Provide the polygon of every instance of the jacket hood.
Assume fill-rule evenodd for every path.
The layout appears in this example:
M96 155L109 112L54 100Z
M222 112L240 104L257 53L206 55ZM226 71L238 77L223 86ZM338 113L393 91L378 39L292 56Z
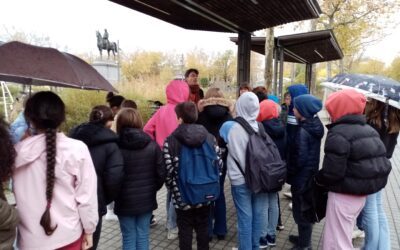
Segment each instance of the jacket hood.
M132 149L141 149L147 146L151 141L151 137L140 129L132 128L124 128L119 135L119 145L121 148Z
M305 94L294 98L293 103L294 101L294 106L303 117L308 118L306 119L311 118L322 109L322 104L321 100L320 100L314 96L309 94Z
M321 121L318 117L314 117L314 118L304 120L299 122L300 126L313 136L319 139L320 139L323 137L324 133L324 127Z
M187 146L192 147L197 147L203 144L203 142L207 139L208 133L204 126L197 124L182 124L178 126L178 127L173 133L173 134L177 139L179 142Z
M308 94L308 89L305 85L301 84L296 84L288 87L288 92L289 92L291 96L291 100L292 100L289 106L289 115L293 115L294 101L293 101L296 97L301 95Z
M366 103L366 99L364 95L352 89L345 89L347 90L342 90L331 94L326 101L325 105L328 112L331 118L332 122L334 122L340 118L347 115L359 115L363 113L365 108Z
M220 98L210 97L212 98L203 99L198 102L198 108L199 112L203 112L204 109L209 106L221 106L227 108L230 114L232 114L233 110L233 106L232 102L224 98Z
M166 88L167 103L168 102L169 104L173 104L175 105L182 102L188 101L189 97L189 88L188 84L184 81L180 80L173 80L171 81L170 81Z
M272 138L281 138L285 136L286 129L282 121L278 118L273 118L273 119L261 121L267 134Z
M258 131L258 125L256 119L258 116L260 108L258 98L254 93L250 92L244 92L239 98L236 103L235 107L237 116L243 117L252 127L255 131Z
M277 105L274 101L268 99L263 101L259 104L260 106L260 110L259 114L257 118L257 121L261 122L261 121L273 119L279 117Z
M70 133L70 137L74 139L80 140L86 144L89 147L98 145L111 142L117 142L118 140L118 136L111 130L107 128L100 124L92 123L88 122L90 123L84 123L74 128Z

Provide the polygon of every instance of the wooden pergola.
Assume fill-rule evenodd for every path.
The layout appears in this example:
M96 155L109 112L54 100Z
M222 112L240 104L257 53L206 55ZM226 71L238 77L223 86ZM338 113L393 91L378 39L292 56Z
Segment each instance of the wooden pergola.
M250 75L250 63L251 33L257 30L272 27L291 22L317 18L321 12L317 0L213 0L109 0L111 1L183 28L195 30L236 33L238 34L238 57L237 76L238 84L249 81Z

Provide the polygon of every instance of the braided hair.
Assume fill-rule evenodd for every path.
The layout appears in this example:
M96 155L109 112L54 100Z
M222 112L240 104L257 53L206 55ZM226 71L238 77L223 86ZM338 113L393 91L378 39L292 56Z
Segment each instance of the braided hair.
M31 125L37 130L45 133L46 147L46 160L47 164L46 169L46 197L47 203L43 214L40 220L40 224L43 228L47 236L50 235L56 230L57 226L52 227L51 222L50 209L52 200L55 181L56 149L56 137L57 129L65 119L65 106L62 100L55 93L48 91L43 91L35 94L27 100L26 106L24 114L27 121Z

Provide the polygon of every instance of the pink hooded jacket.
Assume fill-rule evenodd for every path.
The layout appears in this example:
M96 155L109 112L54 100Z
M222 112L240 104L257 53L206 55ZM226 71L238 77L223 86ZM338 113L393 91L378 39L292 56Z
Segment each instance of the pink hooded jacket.
M17 154L13 176L13 187L20 220L18 227L18 247L22 250L45 250L56 249L67 245L77 240L84 233L93 233L98 222L97 195L97 177L88 148L84 143L67 137L61 133L57 133L56 150L55 182L50 212L51 218L51 226L58 226L51 236L46 235L40 223L40 219L46 208L46 147L44 134L30 137L16 144Z
M150 135L153 140L155 139L158 145L162 147L166 138L177 128L178 124L177 118L175 113L175 109L176 105L182 102L188 101L189 97L189 88L187 83L181 80L172 80L167 86L166 88L167 104L161 107L151 118L146 124L143 129L146 133Z

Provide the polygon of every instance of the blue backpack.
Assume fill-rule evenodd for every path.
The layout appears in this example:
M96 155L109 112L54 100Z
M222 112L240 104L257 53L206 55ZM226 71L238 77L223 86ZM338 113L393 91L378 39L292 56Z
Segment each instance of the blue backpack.
M192 205L202 204L214 201L219 197L220 191L219 174L218 157L213 147L206 141L200 146L194 148L181 145L178 173L178 185L181 196L183 202Z

